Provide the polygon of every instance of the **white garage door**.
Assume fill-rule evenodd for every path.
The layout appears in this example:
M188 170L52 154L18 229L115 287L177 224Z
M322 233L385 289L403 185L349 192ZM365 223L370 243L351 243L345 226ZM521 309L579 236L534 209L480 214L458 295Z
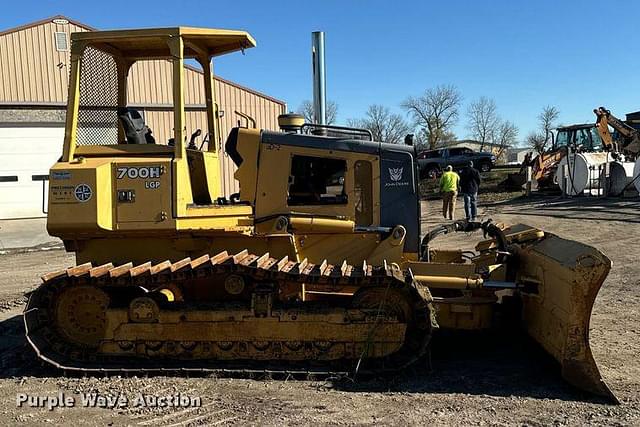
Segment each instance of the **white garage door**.
M48 194L48 176L50 167L54 164L61 155L64 132L64 126L39 126L5 127L0 126L0 219L30 218L46 216L43 212L43 184L45 188L45 195Z

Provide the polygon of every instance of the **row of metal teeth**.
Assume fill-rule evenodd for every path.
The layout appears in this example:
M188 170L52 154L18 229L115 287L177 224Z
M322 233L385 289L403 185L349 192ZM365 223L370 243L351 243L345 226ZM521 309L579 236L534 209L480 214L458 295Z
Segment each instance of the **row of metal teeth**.
M188 277L206 277L210 272L231 267L236 270L249 269L251 273L310 283L324 282L339 283L354 283L365 279L370 280L392 278L404 281L404 276L400 269L395 266L389 266L385 261L382 266L375 267L363 261L361 266L353 266L344 261L339 265L330 264L325 260L319 264L314 264L305 259L299 262L292 260L287 256L280 258L272 258L268 252L262 255L250 254L246 249L235 254L223 251L213 256L205 254L193 260L188 257L173 263L168 260L155 264L150 261L135 266L130 262L118 266L108 263L94 267L91 262L42 275L43 283L65 279L72 279L79 282L95 282L103 284L116 284L143 283L150 280L160 283L175 279L184 279Z

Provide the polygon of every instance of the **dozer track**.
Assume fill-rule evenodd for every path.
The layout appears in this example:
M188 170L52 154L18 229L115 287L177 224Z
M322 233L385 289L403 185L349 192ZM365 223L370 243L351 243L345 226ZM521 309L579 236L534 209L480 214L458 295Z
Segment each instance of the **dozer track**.
M120 373L171 371L308 374L323 375L362 373L373 374L399 371L425 356L435 323L430 290L414 281L411 272L403 272L396 265L363 266L320 264L272 258L269 254L255 255L245 250L236 254L221 253L172 262L94 266L89 263L45 275L39 288L31 293L24 317L27 339L41 359L58 368L70 371ZM299 302L299 290L307 293L309 301ZM200 296L222 293L228 300Z

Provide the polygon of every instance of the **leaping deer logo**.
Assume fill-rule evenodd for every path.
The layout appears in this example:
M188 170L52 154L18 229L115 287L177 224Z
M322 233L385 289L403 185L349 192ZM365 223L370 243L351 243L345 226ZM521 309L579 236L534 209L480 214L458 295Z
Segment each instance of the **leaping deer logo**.
M399 168L393 169L395 168L389 168L389 172L391 181L396 182L400 181L402 179L403 169L404 168Z

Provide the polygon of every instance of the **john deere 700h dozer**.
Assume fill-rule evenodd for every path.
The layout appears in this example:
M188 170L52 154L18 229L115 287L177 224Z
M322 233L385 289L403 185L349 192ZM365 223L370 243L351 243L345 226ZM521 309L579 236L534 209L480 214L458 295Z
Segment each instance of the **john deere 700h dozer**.
M599 250L522 224L503 229L490 223L457 222L432 230L421 239L417 172L414 147L379 143L337 133L332 136L310 135L291 122L284 133L235 127L226 138L225 151L236 163L240 192L226 200L221 193L219 162L222 141L213 91L211 57L255 46L246 32L189 28L74 33L64 152L50 172L48 231L64 240L66 250L76 252L77 266L44 275L42 285L32 293L24 315L29 342L42 359L61 369L94 372L177 370L266 370L297 372L395 371L412 364L424 355L434 328L490 329L494 313L508 303L520 308L518 315L527 332L560 362L564 378L581 389L613 398L596 367L588 342L589 318L595 297L612 264ZM155 143L141 115L126 100L133 89L127 72L139 60L170 61L173 74L172 143ZM209 144L203 151L186 144L184 60L194 58L203 66ZM479 242L472 256L462 252L430 250L429 241L440 233L481 230L490 238Z

